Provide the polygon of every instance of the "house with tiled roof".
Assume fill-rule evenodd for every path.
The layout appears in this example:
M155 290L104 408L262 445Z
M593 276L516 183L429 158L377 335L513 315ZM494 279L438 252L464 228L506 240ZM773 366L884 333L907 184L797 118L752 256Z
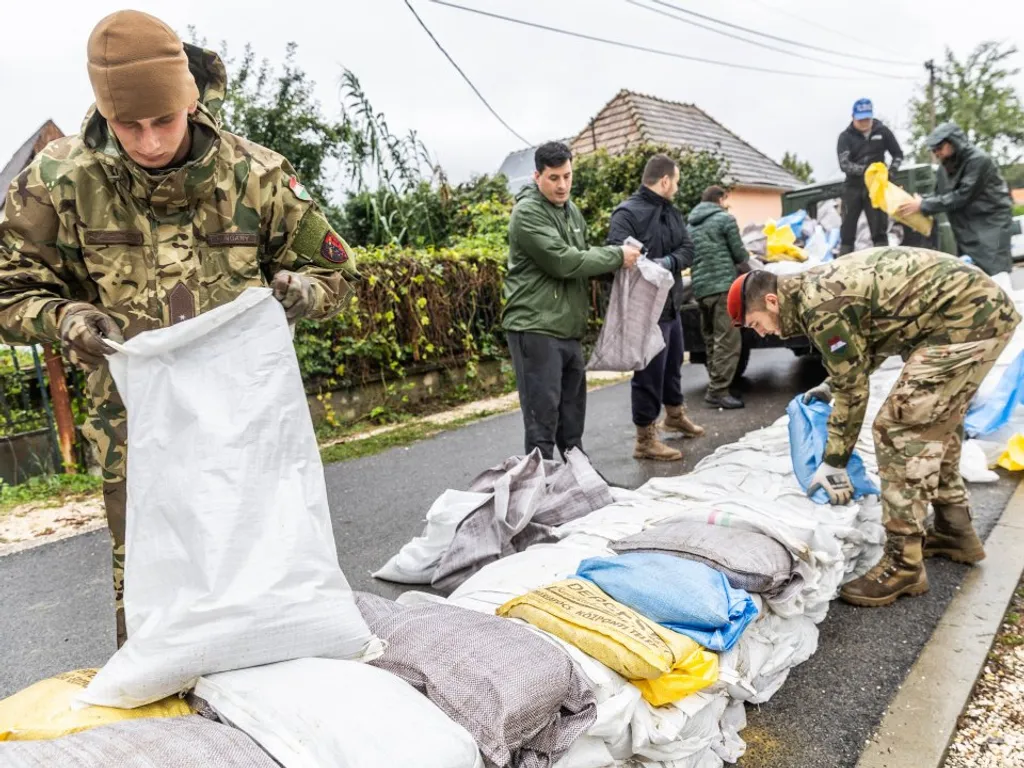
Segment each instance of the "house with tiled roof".
M602 148L614 154L642 144L663 144L675 147L716 152L724 157L729 167L727 181L732 187L728 206L741 225L780 217L782 193L805 185L778 163L742 139L695 105L670 101L626 90L622 90L596 114L580 132L568 142L576 155L586 154ZM533 148L510 154L502 168L509 177L513 193L531 179L533 152Z

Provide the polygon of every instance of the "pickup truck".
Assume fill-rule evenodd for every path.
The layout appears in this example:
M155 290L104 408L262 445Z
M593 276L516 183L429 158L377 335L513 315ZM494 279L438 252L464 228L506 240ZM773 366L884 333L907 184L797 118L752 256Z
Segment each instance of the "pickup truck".
M805 186L785 193L782 198L782 216L804 209L814 219L817 214L818 205L826 201L840 198L843 184L842 179ZM797 337L785 340L771 336L762 338L750 329L742 329L743 346L736 374L736 380L743 375L753 349L785 347L791 349L796 356L810 355L817 358L817 351L806 337ZM685 348L692 363L706 364L706 352L700 328L700 313L691 291L687 291L681 313ZM936 178L934 167L926 164L905 166L894 175L893 182L912 194L929 194L934 190ZM940 216L930 238L925 238L908 229L904 244L926 247L950 253L956 253L955 242L950 227L944 216ZM1024 241L1019 246L1024 252Z

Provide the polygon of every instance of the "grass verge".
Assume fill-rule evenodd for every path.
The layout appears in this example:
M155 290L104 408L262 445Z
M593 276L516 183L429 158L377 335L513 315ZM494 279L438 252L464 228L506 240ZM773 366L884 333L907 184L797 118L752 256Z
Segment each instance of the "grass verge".
M88 474L62 474L58 475L34 477L19 485L0 484L0 516L15 507L30 503L47 503L62 504L68 501L97 494L102 490L102 479Z
M376 454L394 447L405 446L450 430L465 426L500 411L480 411L468 416L443 423L422 422L405 425L383 433L350 441L333 444L321 449L321 459L326 464L360 458Z

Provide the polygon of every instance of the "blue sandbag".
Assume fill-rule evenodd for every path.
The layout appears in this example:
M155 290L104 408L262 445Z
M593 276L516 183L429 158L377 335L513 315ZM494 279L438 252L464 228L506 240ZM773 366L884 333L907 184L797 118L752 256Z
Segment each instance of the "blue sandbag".
M806 491L823 459L828 433L827 424L832 405L819 401L813 401L807 405L802 402L803 395L799 395L788 403L790 450L794 471L802 488ZM861 457L854 451L846 468L853 486L855 499L868 495L880 495L879 489L869 478ZM825 491L819 487L810 497L817 504L829 504L829 497Z
M704 564L661 553L635 552L607 558L592 558L582 561L576 576L590 581L612 598L662 626L686 636L710 651L728 651L736 644L745 628L757 615L757 606L746 591L731 587L724 574Z
M970 438L991 434L1007 424L1019 404L1024 404L1024 351L1022 351L1003 374L995 390L983 400L976 400L972 402L965 419L965 431Z

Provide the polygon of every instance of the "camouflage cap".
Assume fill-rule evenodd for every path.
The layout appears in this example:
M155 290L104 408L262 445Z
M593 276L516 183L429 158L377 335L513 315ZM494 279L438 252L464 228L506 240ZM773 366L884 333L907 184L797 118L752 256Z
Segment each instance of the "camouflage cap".
M97 24L88 41L88 70L99 112L107 119L125 122L161 117L175 113L198 101L199 93L181 40L169 26L153 16L134 10L122 10L107 16Z

